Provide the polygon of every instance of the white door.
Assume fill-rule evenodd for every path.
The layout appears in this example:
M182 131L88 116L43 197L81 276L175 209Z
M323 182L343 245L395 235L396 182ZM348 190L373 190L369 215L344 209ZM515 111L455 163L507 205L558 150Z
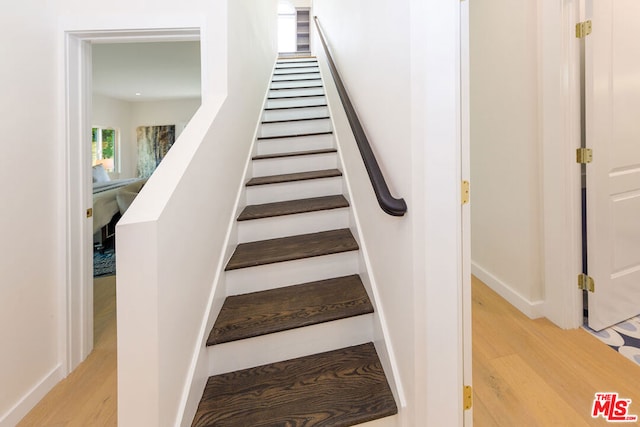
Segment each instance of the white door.
M593 150L593 162L587 165L587 218L588 272L595 282L595 292L589 294L589 327L599 330L639 314L640 310L640 40L637 30L640 17L640 0L587 0L587 14L593 22L593 31L586 39L586 116L587 146Z

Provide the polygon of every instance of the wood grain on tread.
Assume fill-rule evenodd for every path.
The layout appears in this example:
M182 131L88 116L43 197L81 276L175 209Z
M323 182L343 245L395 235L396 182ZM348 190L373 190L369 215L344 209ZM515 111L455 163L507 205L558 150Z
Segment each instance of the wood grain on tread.
M349 229L327 231L266 240L239 244L224 270L230 270L313 257L351 251L360 249Z
M261 140L268 140L288 138L294 138L305 137L316 136L329 135L333 133L332 131L326 131L324 132L318 132L298 134L290 134L270 136L263 137L259 137L256 139ZM305 106L308 107L310 106Z
M313 78L293 79L288 80L286 79L276 80L272 80L272 84L274 82L280 83L281 82L293 82L308 81L312 81L323 80L319 77L315 77Z
M266 99L270 100L278 100L291 99L304 98L323 97L325 96L324 92L323 94L317 94L297 95L277 96L271 96Z
M290 90L303 89L322 88L325 87L322 85L315 85L311 86L300 86L296 87L296 86L291 87L269 88L270 91Z
M279 60L275 63L278 65L288 64L309 63L318 63L317 59L312 59L316 57L314 56L304 56L306 57L301 57L290 59L292 58L279 58ZM305 60L301 61L295 59L302 59L300 58L305 58L303 59L309 58L309 60Z
M305 172L301 172L284 174L267 176L255 177L250 180L246 183L246 186L252 186L272 184L309 180L316 179L338 177L343 175L338 169L329 169L327 170L322 170Z
M214 345L302 327L370 313L374 312L373 307L358 275L347 276L229 297L225 301L207 341L207 345Z
M316 117L311 117L292 119L269 120L262 121L261 123L264 124L282 123L299 122L307 121L322 120L326 120L331 118L328 116L318 116Z
M346 427L397 414L397 407L373 344L369 343L361 345L215 376L209 378L193 422L192 427L258 427L277 426L300 427Z
M303 105L297 106L277 107L268 107L264 108L265 111L284 110L296 109L309 108L322 107L326 107L329 105L325 104L319 104L315 105Z
M335 195L331 196L326 196L263 204L246 206L240 215L237 220L241 221L265 218L326 210L348 207L350 203L341 195Z
M290 61L292 62L282 63L276 63L276 65L275 70L286 69L309 68L318 67L318 64L319 65L317 61ZM287 65L289 66L281 67L281 66L283 65ZM306 65L300 65L302 64L308 64Z
M302 70L304 71L294 72L289 72L275 73L274 72L273 77L280 76L288 76L301 75L316 74L320 74L320 70L315 71L307 70Z
M333 148L329 148L327 149L311 150L294 152L276 153L266 154L253 156L251 160L260 160L280 158L311 155L337 153L337 149Z

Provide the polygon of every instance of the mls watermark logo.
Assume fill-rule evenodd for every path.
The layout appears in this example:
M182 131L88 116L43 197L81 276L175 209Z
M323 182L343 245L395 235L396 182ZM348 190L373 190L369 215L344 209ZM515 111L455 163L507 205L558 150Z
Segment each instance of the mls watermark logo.
M624 399L619 397L617 392L608 392L604 393L596 393L594 400L591 414L592 418L597 418L601 416L609 422L635 422L639 419L637 415L632 415L628 413L631 402L631 399Z

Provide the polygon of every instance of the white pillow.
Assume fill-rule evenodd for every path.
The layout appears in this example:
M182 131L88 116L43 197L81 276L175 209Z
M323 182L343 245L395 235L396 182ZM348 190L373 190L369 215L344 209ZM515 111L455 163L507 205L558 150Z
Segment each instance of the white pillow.
M102 164L97 164L99 165L93 166L93 172L92 170L93 178L93 183L109 182L110 178L107 172L104 168Z

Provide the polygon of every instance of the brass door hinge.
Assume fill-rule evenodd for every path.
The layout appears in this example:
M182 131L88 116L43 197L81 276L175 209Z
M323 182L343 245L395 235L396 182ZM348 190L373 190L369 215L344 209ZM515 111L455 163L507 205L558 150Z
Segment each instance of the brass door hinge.
M591 34L592 30L592 23L591 19L586 21L577 23L576 26L576 37L579 38L583 38Z
M468 203L469 203L470 193L470 185L469 181L464 180L463 182L462 180L461 191L461 204L464 205Z
M472 386L466 385L465 385L463 389L463 402L464 410L468 410L472 408L473 402L473 393Z
M595 292L595 283L593 278L583 273L578 275L578 285L579 289L584 290L586 290L590 292Z
M576 151L576 159L577 163L582 164L587 164L592 162L593 158L593 154L592 149L586 148L578 148Z
M92 208L88 208L86 211L86 216L87 218L91 218L93 215L93 210Z

